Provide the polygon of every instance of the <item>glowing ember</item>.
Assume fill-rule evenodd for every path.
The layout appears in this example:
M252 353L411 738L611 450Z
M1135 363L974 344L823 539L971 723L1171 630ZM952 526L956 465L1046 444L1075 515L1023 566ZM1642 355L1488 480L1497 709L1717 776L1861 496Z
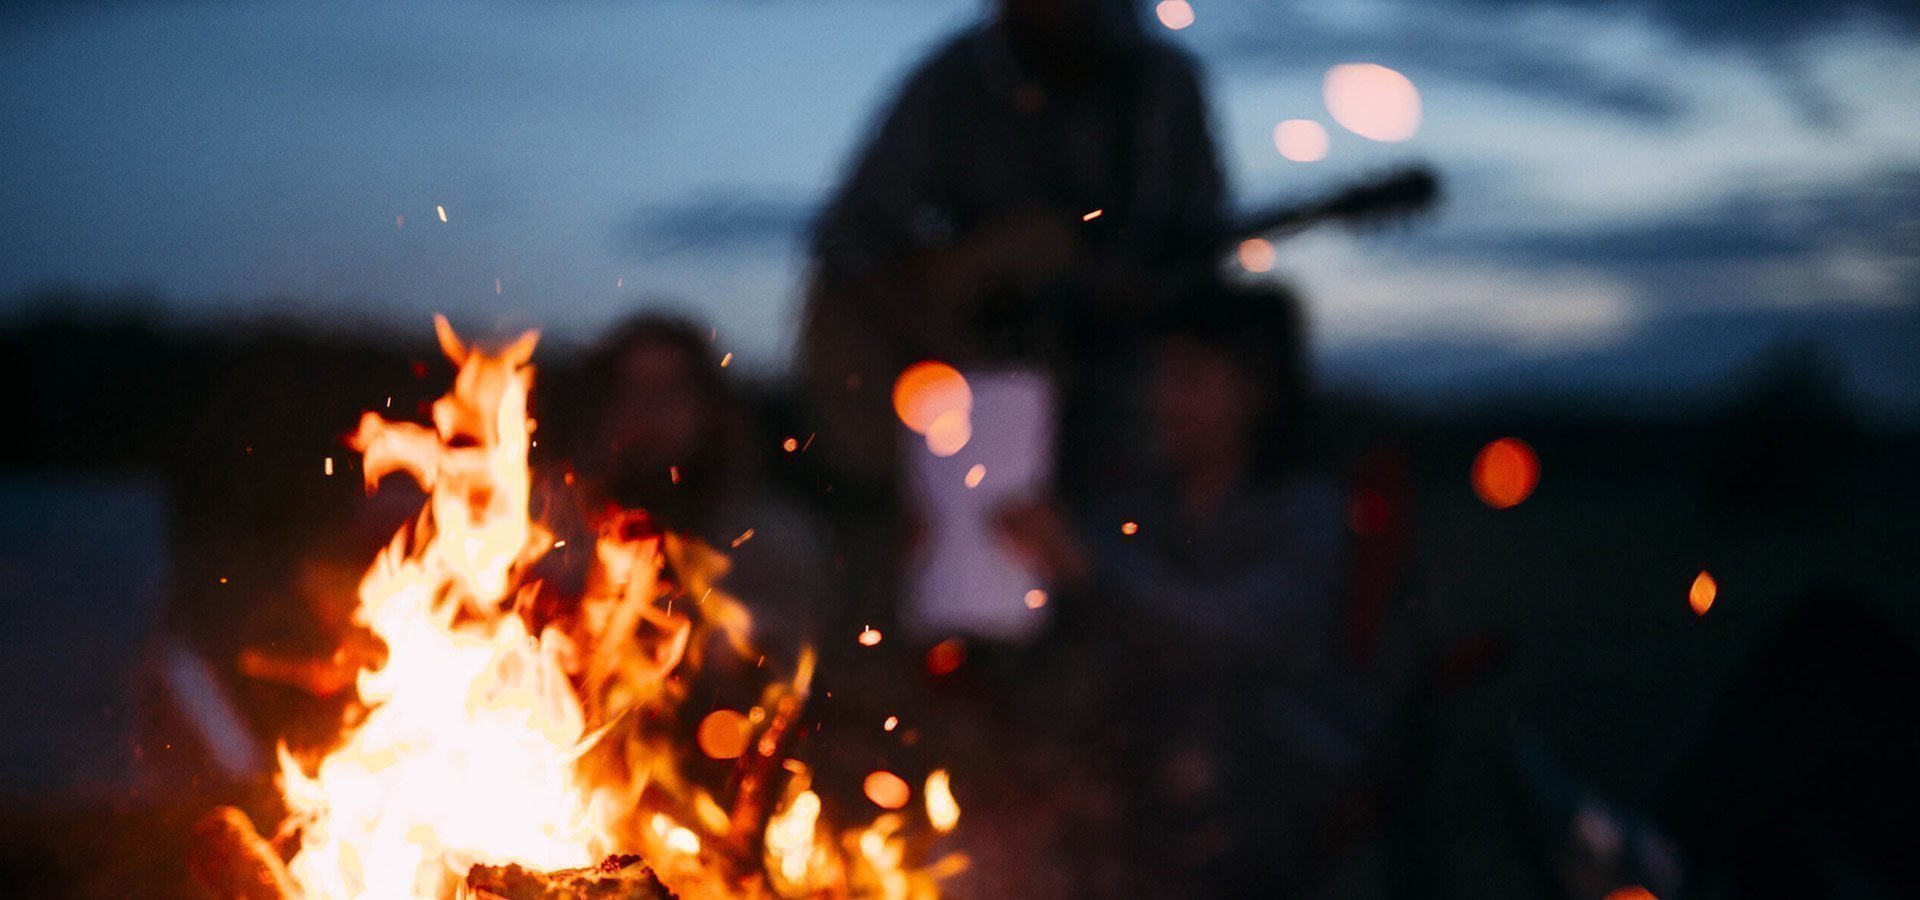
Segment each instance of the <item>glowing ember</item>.
M965 660L965 644L959 638L948 638L931 647L926 656L926 663L929 673L938 676L946 675L958 670Z
M1090 211L1082 216L1083 221L1090 221L1101 216L1103 213L1103 209L1097 209Z
M1484 503L1496 509L1508 509L1527 499L1537 487L1540 475L1540 465L1537 455L1529 445L1515 438L1505 437L1489 443L1480 450L1472 463L1471 480L1475 492Z
M904 779L894 773L883 770L876 770L868 775L864 781L863 788L865 794L871 802L884 809L897 810L907 805L911 797L911 788Z
M899 718L896 716L888 716L883 723L883 731L891 732L899 725Z
M1717 595L1717 581L1704 569L1696 577L1690 586L1688 598L1691 609L1698 615L1704 616L1714 603Z
M1135 535L1139 529L1139 525L1133 521L1126 521L1120 527L1122 534L1128 536Z
M436 206L436 210L440 221L444 223L448 221L448 217L444 206Z
M882 641L882 636L881 632L870 627L865 627L858 635L857 640L861 645L870 647L878 644Z

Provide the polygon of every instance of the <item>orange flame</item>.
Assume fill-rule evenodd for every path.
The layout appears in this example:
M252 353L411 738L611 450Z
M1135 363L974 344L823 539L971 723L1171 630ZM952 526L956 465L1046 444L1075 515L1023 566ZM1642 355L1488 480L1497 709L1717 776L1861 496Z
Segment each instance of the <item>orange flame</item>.
M586 866L613 852L640 852L666 884L685 895L706 897L847 896L880 884L889 896L935 897L937 879L958 869L946 861L921 871L908 867L897 814L831 841L805 766L781 758L810 691L814 658L803 652L791 681L771 683L752 711L714 710L701 721L694 744L707 758L739 760L729 808L682 769L691 752L666 731L687 691L679 671L724 648L752 660L745 610L711 586L727 563L699 542L653 531L643 512L617 513L601 523L587 587L574 616L536 627L533 611L542 586L527 573L559 540L527 516L533 483L527 460L533 423L526 414L536 335L529 333L496 352L471 348L437 317L440 346L459 367L453 389L432 406L432 428L365 414L353 439L369 489L392 473L405 473L430 492L426 508L380 554L361 582L354 620L385 644L385 658L358 673L359 718L349 723L339 745L313 762L280 745L280 784L290 814L282 832L299 836L288 870L304 898L453 897L470 867L514 863L539 871Z
M1712 606L1717 596L1717 582L1707 571L1702 570L1691 584L1688 597L1690 606L1696 615L1704 616Z

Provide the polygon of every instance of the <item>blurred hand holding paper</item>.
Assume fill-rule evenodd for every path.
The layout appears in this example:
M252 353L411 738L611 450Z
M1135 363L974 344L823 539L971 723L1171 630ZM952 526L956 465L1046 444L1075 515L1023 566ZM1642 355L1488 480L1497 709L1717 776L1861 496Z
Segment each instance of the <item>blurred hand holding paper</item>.
M918 435L907 433L902 443L907 501L924 528L924 541L907 566L904 622L916 636L936 639L957 635L1018 642L1033 638L1046 621L1047 610L1028 608L1027 592L1043 587L1037 574L1023 564L997 535L993 519L1002 506L1046 496L1050 492L1054 447L1054 397L1051 383L1040 371L1003 370L966 374L973 395L971 438L959 451L945 458L935 455Z

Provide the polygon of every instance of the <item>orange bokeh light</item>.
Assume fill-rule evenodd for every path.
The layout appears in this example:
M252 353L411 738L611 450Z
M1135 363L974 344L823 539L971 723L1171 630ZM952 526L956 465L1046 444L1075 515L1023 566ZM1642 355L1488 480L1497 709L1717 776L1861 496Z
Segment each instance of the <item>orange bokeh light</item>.
M1472 463L1471 478L1474 491L1487 505L1496 509L1508 509L1528 499L1539 483L1540 467L1537 455L1529 445L1515 438L1505 437L1489 443L1480 450Z
M962 450L970 442L972 434L970 417L965 410L953 409L941 414L925 431L925 442L930 452L938 457L950 457Z
M926 665L929 673L936 676L951 674L963 664L966 654L964 642L956 638L949 638L933 646L926 654Z
M1243 268L1250 272L1261 273L1270 271L1274 266L1276 255L1274 246L1270 241L1260 238L1251 238L1241 242L1238 249L1238 259Z
M1657 900L1657 896L1643 886L1637 885L1629 885L1612 890L1605 895L1603 900Z
M1163 0L1155 6L1156 17L1167 28L1173 30L1181 30L1192 25L1195 20L1195 13L1190 3L1185 0Z
M1290 161L1306 163L1324 159L1328 154L1330 139L1326 129L1319 122L1305 119L1289 119L1276 124L1274 131L1274 143L1279 153Z
M1689 605L1696 615L1705 615L1713 604L1717 596L1717 582L1707 571L1702 570L1693 581L1689 590Z
M1038 609L1044 606L1049 598L1044 590L1036 588L1028 591L1025 595L1024 600L1026 606L1030 609Z
M1408 78L1395 70L1373 63L1348 63L1333 66L1326 73L1323 84L1323 96L1328 110L1336 122L1348 130L1375 141L1398 142L1409 140L1418 132L1423 114L1419 92Z
M697 732L697 742L704 753L712 759L736 759L745 752L750 739L751 725L747 716L733 709L717 709L707 715L702 721Z
M956 412L963 419L970 413L972 406L971 391L964 377L953 367L941 362L929 360L913 364L901 372L894 385L892 398L895 411L901 422L916 433L925 434L943 416Z
M882 808L892 810L903 808L911 798L911 788L903 778L887 770L875 770L866 777L863 785L864 793L871 802Z

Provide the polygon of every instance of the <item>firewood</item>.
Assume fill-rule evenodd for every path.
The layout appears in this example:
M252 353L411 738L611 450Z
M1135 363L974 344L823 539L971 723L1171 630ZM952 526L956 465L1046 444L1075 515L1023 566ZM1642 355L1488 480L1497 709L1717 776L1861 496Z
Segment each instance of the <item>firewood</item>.
M638 855L610 855L597 866L543 873L512 864L500 867L479 865L469 871L466 881L469 895L477 900L675 900L675 895L667 889Z
M195 879L214 900L297 900L300 894L278 853L262 838L245 812L232 806L221 806L209 812L195 824L188 863Z

